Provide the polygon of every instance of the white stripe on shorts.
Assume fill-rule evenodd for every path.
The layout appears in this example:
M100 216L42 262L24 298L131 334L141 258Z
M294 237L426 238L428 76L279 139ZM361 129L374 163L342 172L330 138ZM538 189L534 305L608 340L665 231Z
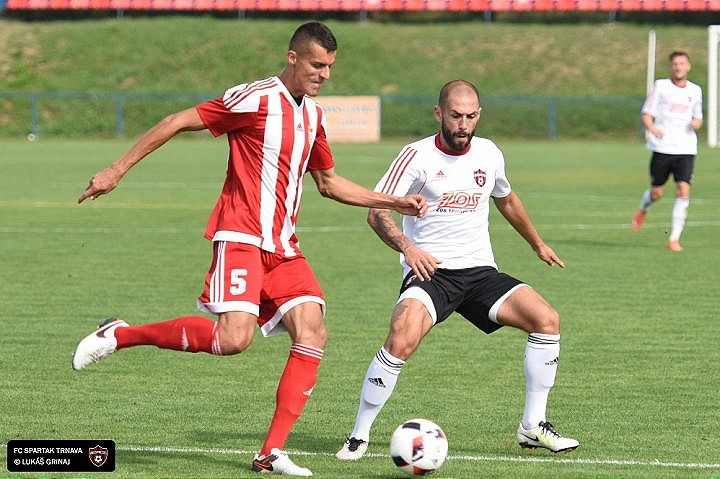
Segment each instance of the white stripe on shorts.
M498 324L500 324L497 319L497 314L500 307L514 291L521 287L526 286L530 287L528 284L522 283L515 286L508 291L496 301L490 309L488 315L490 320Z
M403 300L409 298L417 299L423 303L430 315L432 319L434 325L436 323L437 319L436 309L432 300L428 293L422 289L418 287L410 287L403 292L399 297L396 303L397 304Z
M227 243L223 241L220 241L216 243L217 245L217 257L213 273L211 277L209 288L209 302L213 304L222 303L224 296L224 275L225 255L225 251Z
M268 337L277 335L286 331L285 327L281 322L282 316L295 306L303 303L310 302L318 303L321 307L323 319L325 317L326 309L325 301L320 297L308 295L309 296L300 296L292 299L282 304L275 313L261 328L263 336Z

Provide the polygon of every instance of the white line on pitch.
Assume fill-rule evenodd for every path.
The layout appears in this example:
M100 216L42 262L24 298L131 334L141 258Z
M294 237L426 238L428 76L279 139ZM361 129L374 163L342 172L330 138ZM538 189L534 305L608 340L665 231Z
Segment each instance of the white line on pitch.
M481 462L526 462L601 465L644 466L679 468L720 469L720 464L704 463L679 463L675 462L626 460L608 459L583 459L549 458L520 457L504 456L455 456L451 455L448 459ZM224 449L182 448L160 447L145 447L121 446L116 449L122 451L147 452L188 453L199 453L233 455L254 455L256 451ZM335 456L331 453L307 452L299 451L287 451L291 454L306 456ZM367 453L366 457L388 457L382 454Z

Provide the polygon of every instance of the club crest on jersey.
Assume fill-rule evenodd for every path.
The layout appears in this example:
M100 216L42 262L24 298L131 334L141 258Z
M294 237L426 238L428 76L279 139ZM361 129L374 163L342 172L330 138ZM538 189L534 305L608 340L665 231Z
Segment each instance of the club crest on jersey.
M486 179L486 172L482 170L477 170L473 172L475 181L478 185L478 186L482 187L485 185Z
M108 457L108 449L98 445L89 449L88 452L91 463L97 467L101 467L106 461Z

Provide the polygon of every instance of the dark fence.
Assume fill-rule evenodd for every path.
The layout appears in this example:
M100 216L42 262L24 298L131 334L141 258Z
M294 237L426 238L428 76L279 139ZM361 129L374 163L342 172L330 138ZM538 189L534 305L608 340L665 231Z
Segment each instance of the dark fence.
M74 137L120 138L138 136L167 114L184 109L213 97L210 93L62 93L0 92L0 136L7 138ZM483 136L495 136L536 139L577 138L608 139L636 139L644 134L638 119L643 97L560 97L487 96L482 98L483 110L479 134ZM437 99L433 97L381 96L382 137L413 137L426 135L436 130L437 124L431 113ZM408 123L408 118L419 119Z

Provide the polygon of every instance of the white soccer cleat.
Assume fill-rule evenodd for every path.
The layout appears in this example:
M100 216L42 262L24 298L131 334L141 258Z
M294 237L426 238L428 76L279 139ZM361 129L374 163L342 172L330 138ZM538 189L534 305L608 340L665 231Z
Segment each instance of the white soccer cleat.
M73 356L72 365L73 369L80 370L108 356L116 351L117 341L114 335L116 328L129 326L125 321L117 318L108 318L100 324L97 330L80 341Z
M368 446L368 442L364 440L351 437L352 438L347 438L341 450L336 453L336 457L341 460L359 460L365 453Z
M557 433L549 422L541 422L536 427L526 430L521 423L518 428L517 437L519 445L523 448L533 449L538 448L545 448L555 453L574 450L580 445L578 441L574 439L564 437Z
M288 457L287 453L277 448L272 448L270 455L262 457L255 455L251 469L256 472L265 473L270 473L308 477L313 475L309 469L298 466Z

